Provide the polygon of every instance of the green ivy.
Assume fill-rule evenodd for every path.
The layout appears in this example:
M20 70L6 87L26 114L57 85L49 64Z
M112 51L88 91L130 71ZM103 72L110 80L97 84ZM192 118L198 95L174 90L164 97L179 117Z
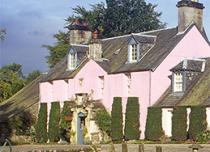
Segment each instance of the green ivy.
M206 118L207 118L206 114L206 110L205 107L199 106L193 106L192 108L191 106L190 120L189 129L188 134L189 132L189 138L195 140L196 140L196 137L203 132L205 132L207 129L207 123Z
M140 132L139 127L140 127L139 118L140 113L139 110L139 104L138 97L128 97L128 99L126 107L125 121L125 125L124 132L126 141L127 140L138 140L140 136Z
M40 106L38 117L37 123L35 127L36 137L38 143L43 143L47 142L48 138L47 133L47 104L45 103L41 103Z
M53 102L52 104L51 102L51 107L49 119L49 126L48 135L50 142L58 142L59 140L59 129L60 113L60 103L58 102Z
M110 114L105 110L107 109L100 109L96 111L95 119L96 123L100 129L108 135L110 135L111 129L111 118Z
M113 141L122 141L123 137L123 126L122 121L123 123L122 108L122 101L121 97L114 97L113 104L112 103L111 119L111 137Z
M172 140L179 141L185 141L187 138L187 111L186 107L176 107L173 109L172 124Z
M145 135L145 139L153 141L159 141L160 139L164 134L164 132L162 128L162 109L159 107L149 107L148 109L146 125Z

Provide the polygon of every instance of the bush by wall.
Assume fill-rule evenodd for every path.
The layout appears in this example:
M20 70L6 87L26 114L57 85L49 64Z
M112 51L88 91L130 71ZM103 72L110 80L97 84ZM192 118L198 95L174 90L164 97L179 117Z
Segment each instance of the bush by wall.
M95 119L96 123L100 129L108 135L110 135L111 129L111 118L110 114L105 110L107 109L100 109L96 111L96 114Z
M52 104L51 102L51 107L49 119L49 124L48 135L50 142L58 142L59 140L59 129L60 113L60 103L58 102L53 102Z
M189 132L189 138L195 140L196 140L196 137L203 132L205 132L207 128L207 122L206 118L207 118L206 114L206 110L205 107L199 106L193 106L192 108L191 106L190 120L189 129L188 134Z
M148 109L146 125L145 135L145 139L153 141L159 141L160 139L164 134L162 127L162 109L159 107L149 107Z
M121 141L123 138L123 128L122 121L123 123L122 108L122 101L121 97L114 97L113 104L112 103L111 119L111 137L113 141Z
M173 109L172 124L172 140L179 141L183 141L187 139L187 111L186 107L176 107Z
M139 118L140 113L139 110L139 104L138 97L128 97L128 99L126 107L125 121L125 125L124 132L126 141L127 140L138 140L140 136L140 132L139 127L140 127Z
M69 101L65 101L64 104L63 109L61 113L60 128L60 137L61 139L69 142L70 140L70 135L71 125L71 121L67 121L65 118L66 116L70 116L72 115L71 108L71 103Z
M38 143L43 143L47 142L48 138L47 133L47 104L45 103L41 103L39 111L38 118L36 125L35 124L36 139Z

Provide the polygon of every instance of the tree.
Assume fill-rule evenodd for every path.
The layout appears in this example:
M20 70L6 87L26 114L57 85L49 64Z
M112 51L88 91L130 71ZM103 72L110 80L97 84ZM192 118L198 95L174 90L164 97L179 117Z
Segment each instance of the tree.
M49 126L48 135L50 142L58 142L59 140L59 130L60 114L60 106L59 102L53 102L52 104L51 102L51 107L49 119Z
M31 74L30 72L26 78L26 84L28 84L34 80L39 76L41 75L41 72L38 70L34 70L36 71L32 71Z
M172 139L176 141L185 141L187 138L187 111L186 107L175 107L173 111L172 122Z
M164 134L164 132L162 128L162 111L161 107L152 107L148 108L148 111L146 123L145 138L145 139L153 141L159 141L160 139Z
M66 18L67 24L71 24L75 19L83 19L87 21L90 29L92 31L98 30L100 34L101 38L104 38L126 34L151 30L159 29L166 25L159 20L161 13L154 11L157 6L150 3L146 3L145 0L106 0L106 3L99 3L91 6L91 10L88 10L83 7L78 6L72 10L76 13L72 16ZM69 46L69 39L68 32L58 32L60 33L53 35L57 42L53 46L49 45L45 45L43 46L49 50L49 56L47 56L47 60L49 67L52 67L59 61L63 58L68 50Z
M22 66L19 64L14 63L9 65L8 65L1 68L0 71L0 102L2 102L4 101L16 93L25 86L25 81L22 72Z
M0 28L0 41L3 41L5 39L6 29L2 28Z
M128 99L126 107L125 121L125 125L124 132L126 141L127 140L138 140L140 136L140 132L139 127L140 127L139 118L140 113L139 110L139 102L137 97L128 97Z
M63 59L65 55L66 55L68 50L70 46L69 43L69 39L68 32L63 32L59 31L59 33L54 35L54 39L55 38L57 42L53 45L55 46L45 45L42 46L48 49L46 50L49 50L49 56L45 57L47 58L47 62L50 68L51 68L58 62L62 59Z
M41 103L40 106L38 117L38 118L35 128L36 134L36 138L38 143L46 143L48 139L47 132L47 104L45 103Z
M205 131L206 131L207 128L206 111L205 107L199 106L193 106L192 108L191 106L190 120L189 129L188 131L190 140L191 139L196 140L197 136Z
M111 137L113 141L122 141L123 137L123 126L122 121L123 123L122 108L122 101L121 97L114 97L113 104L112 103L111 119Z

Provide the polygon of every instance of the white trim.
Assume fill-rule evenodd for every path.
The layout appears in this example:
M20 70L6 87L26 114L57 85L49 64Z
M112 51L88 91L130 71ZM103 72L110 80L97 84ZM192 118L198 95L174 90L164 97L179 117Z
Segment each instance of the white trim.
M89 47L89 45L76 44L70 44L70 46L78 46L85 47Z

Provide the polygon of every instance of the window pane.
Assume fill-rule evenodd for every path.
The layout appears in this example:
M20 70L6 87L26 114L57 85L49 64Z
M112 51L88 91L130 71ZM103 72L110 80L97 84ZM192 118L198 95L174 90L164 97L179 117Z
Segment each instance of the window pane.
M181 73L176 73L178 74L174 74L174 91L177 92L182 92L183 90L183 78Z

